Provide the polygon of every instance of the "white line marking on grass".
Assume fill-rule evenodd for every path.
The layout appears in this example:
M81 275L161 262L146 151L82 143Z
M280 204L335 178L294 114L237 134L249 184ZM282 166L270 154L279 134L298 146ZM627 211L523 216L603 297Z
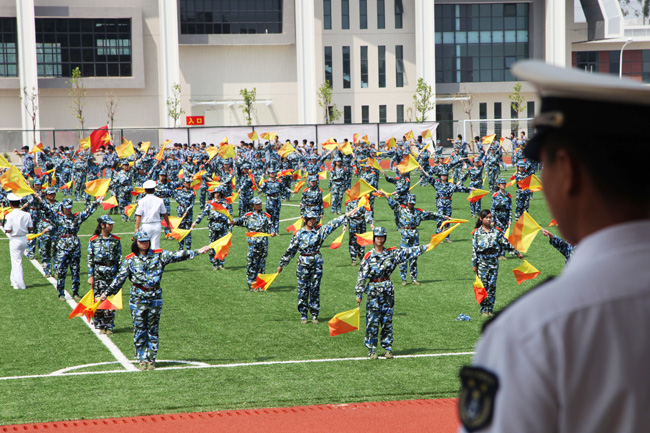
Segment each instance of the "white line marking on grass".
M368 361L368 357L357 357L353 358L337 358L305 360L272 361L241 363L211 365L206 363L198 362L174 360L162 360L156 361L157 371L164 370L171 370L194 369L250 367L295 364L304 364L333 362L356 361ZM104 365L116 364L118 362L104 362L77 366L59 370L49 374L18 376L0 377L0 381L5 380L27 379L68 376L95 375L119 373L126 373L134 371L138 371L133 364L129 371L123 370L91 371L77 372L72 370ZM396 355L394 359L427 358L459 356L466 356L473 355L475 352L450 352L446 353L403 355ZM160 367L163 363L177 363L194 364L187 366L182 366Z

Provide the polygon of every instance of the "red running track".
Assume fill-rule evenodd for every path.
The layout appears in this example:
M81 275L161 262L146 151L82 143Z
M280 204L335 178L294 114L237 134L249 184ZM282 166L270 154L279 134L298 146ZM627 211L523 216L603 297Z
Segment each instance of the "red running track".
M379 432L402 433L424 432L431 433L450 433L458 431L459 423L456 409L457 399L434 399L361 403L333 405L322 405L284 408L240 410L133 417L0 426L0 432L71 432L114 433L177 433L220 432L237 433L242 432L287 433L328 433L333 432L340 433Z

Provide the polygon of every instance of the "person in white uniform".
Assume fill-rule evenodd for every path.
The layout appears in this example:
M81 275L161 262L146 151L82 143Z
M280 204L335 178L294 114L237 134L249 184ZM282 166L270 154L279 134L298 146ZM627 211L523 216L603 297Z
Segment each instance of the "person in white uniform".
M526 158L541 162L545 196L551 213L566 240L578 247L560 276L539 286L516 301L487 324L477 345L473 364L460 371L462 386L459 401L461 431L534 433L543 432L637 433L650 430L650 368L646 365L650 357L650 191L647 185L647 172L641 168L627 171L624 177L613 175L612 168L627 166L629 155L611 150L629 143L646 143L645 126L650 118L650 88L634 81L551 66L539 61L527 61L514 64L512 73L535 85L541 93L541 113L532 121L537 131L524 150Z
M33 229L33 222L30 213L20 210L20 198L11 192L7 195L12 211L6 216L5 221L4 229L10 240L9 243L11 262L12 265L10 277L11 284L14 289L27 289L23 277L22 259L27 246L27 233Z
M151 249L160 249L161 223L164 219L169 228L171 226L165 205L162 199L154 195L156 184L155 180L149 180L143 183L143 188L145 189L146 195L137 202L137 206L135 212L135 233L141 228L149 235L151 242Z

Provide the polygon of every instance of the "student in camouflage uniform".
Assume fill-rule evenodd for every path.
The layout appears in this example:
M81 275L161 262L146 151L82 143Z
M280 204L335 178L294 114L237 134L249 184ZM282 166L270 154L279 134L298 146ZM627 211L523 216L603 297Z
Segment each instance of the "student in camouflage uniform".
M48 216L50 212L59 212L60 203L56 201L56 189L52 187L48 187L45 191L46 200L40 202L41 206L49 208L49 212L43 209L41 211L42 215L41 226L38 232L47 232L37 239L39 242L39 251L41 258L45 276L46 278L51 276L53 248L57 240L56 232L53 225L49 221Z
M119 212L122 216L122 221L128 221L129 219L124 212L125 207L131 204L132 196L132 176L130 170L129 162L126 160L121 161L121 170L116 174L111 182L110 187L118 202L118 206Z
M483 185L483 168L478 157L475 157L473 162L474 166L468 169L465 173L461 181L462 184L469 176L470 182L469 186L476 189L481 189ZM476 216L480 213L481 207L481 200L477 200L476 202L470 203L471 216Z
M249 213L253 209L252 202L254 191L253 189L254 185L249 172L250 170L250 164L244 162L241 167L241 172L242 174L238 181L238 187L237 191L239 194L238 198L239 202L239 209L238 209L240 218Z
M346 215L350 214L352 216L346 217L346 222L349 241L349 252L352 266L357 266L357 258L360 262L365 253L365 247L360 245L357 240L356 234L362 234L366 232L368 223L373 227L373 214L364 207L359 207L359 200L351 200L346 205ZM358 207L360 209L354 213L351 212Z
M120 238L111 234L115 222L107 215L97 218L98 225L89 241L88 250L88 282L93 290L96 298L106 290L116 276L122 259L122 252ZM100 334L113 334L115 310L103 310L98 309L94 315L93 322L95 328L100 330Z
M361 178L376 189L379 190L379 171L366 163L362 165ZM369 203L371 208L370 212L374 220L374 203L376 198L374 194L370 194L369 199Z
M80 201L82 198L86 199L85 187L86 177L88 169L87 159L87 155L85 151L83 151L78 154L76 159L73 164L74 195L76 201Z
M261 237L248 237L247 270L247 280L250 291L257 291L257 289L253 289L252 285L256 280L257 275L265 273L266 260L268 253L268 237L263 236ZM242 217L232 220L230 225L242 226L247 228L249 232L258 232L270 234L274 237L278 233L273 231L271 217L269 214L262 211L262 200L258 197L252 198L253 211L246 214Z
M342 164L342 160L339 156L333 159L334 166L330 174L330 186L332 197L332 201L331 212L340 215L341 211L347 176L347 169Z
M498 228L504 233L511 224L512 214L512 196L506 190L506 180L500 177L497 182L498 190L492 195L491 208L492 219L494 226Z
M90 217L95 211L104 197L98 197L96 201L88 204L85 210L80 213L72 213L73 204L71 199L63 199L61 206L63 213L58 213L52 212L49 208L45 208L48 213L47 217L56 229L58 238L56 246L56 253L54 259L54 271L57 278L57 289L60 300L65 301L65 296L64 292L65 286L65 281L68 266L71 272L73 297L77 302L81 299L79 295L80 275L81 244L77 235L82 223Z
M401 204L405 204L408 197L411 185L409 173L401 173L399 169L395 168L396 173L396 177L388 177L385 173L384 175L386 180L390 183L395 185L395 190L394 195L396 200Z
M501 167L499 162L498 157L495 153L495 149L491 147L488 154L487 154L484 162L488 175L488 182L491 192L495 192L497 189L497 180L500 174Z
M493 312L496 295L496 286L499 266L499 262L498 258L506 251L523 259L523 256L508 241L500 230L492 226L491 210L483 209L480 214L476 224L476 228L473 233L473 240L472 267L475 274L479 277L487 292L487 297L480 303L480 309L482 316L486 317L493 316Z
M300 205L301 215L304 215L307 210L313 210L322 218L324 211L322 190L318 187L318 175L308 175L308 186L304 189Z
M298 310L301 316L301 324L307 324L309 312L312 316L312 323L319 324L318 317L320 309L320 285L323 272L323 260L320 249L326 238L337 228L344 223L345 219L348 215L340 216L323 226L317 226L320 217L314 210L307 210L303 216L305 225L293 235L289 246L279 262L277 272L280 273L289 263L296 253L300 253L296 270L298 293ZM348 214L351 215L357 211L353 210Z
M385 194L381 194L386 198L398 221L397 227L401 234L401 238L400 247L405 248L411 247L419 245L419 232L418 227L423 221L430 220L438 220L438 214L420 209L415 207L416 203L416 195L409 195L407 201L407 205L401 205L395 200ZM413 286L422 284L417 279L418 271L417 264L417 256L399 264L399 269L402 287L406 285L408 267L410 267L410 275Z
M182 229L191 229L193 221L193 208L195 203L196 193L191 188L191 178L184 178L182 182L182 189L173 191L173 198L178 202L177 212L177 216L182 219L177 228ZM192 242L192 235L191 232L179 243L179 250L185 249L190 250Z
M42 180L38 177L34 179L33 186L34 194L25 197L25 203L21 208L22 210L26 210L30 215L34 224L36 232L34 233L40 233L44 228L41 202L42 190ZM27 257L31 260L35 258L35 252L38 242L38 238L28 241L26 252Z
M386 227L374 227L373 232L373 249L365 255L360 267L355 290L357 305L360 306L364 291L367 295L366 310L366 322L365 345L368 349L368 355L370 359L377 359L376 349L378 344L379 329L381 325L381 345L386 351L385 355L386 359L393 358L392 348L393 342L393 326L392 322L394 309L394 286L389 278L399 263L418 257L427 249L428 245L405 248L383 248L387 238Z
M213 192L213 200L207 203L190 228L193 229L197 226L206 215L208 219L209 239L211 243L225 236L229 233L231 228L230 223L230 219L222 213L217 211L212 203L224 206L232 216L232 205L224 199L224 194L225 190L222 185ZM209 254L209 259L212 265L212 270L224 270L224 260L215 258L215 251L211 248Z
M515 222L524 212L528 211L533 192L529 189L522 189L519 185L520 182L533 174L527 170L526 162L520 161L517 165L517 171L514 176L515 183L517 187L515 199Z
M476 188L458 185L448 182L448 173L445 171L440 171L439 174L440 178L435 180L433 186L436 191L436 205L438 216L436 233L440 233L443 229L442 225L443 221L450 218L452 213L452 198L454 193L459 192L467 193ZM451 242L449 236L446 238L447 242Z
M287 189L281 180L277 180L277 169L273 167L268 168L269 180L263 183L260 187L260 192L266 195L266 212L271 216L273 231L277 233L279 232L279 224L282 201L282 196L287 193L291 193L293 191Z
M135 357L139 364L139 370L154 370L159 344L159 321L163 304L161 282L165 265L191 259L208 251L207 246L197 250L188 250L172 252L160 249L152 250L150 246L150 238L144 230L140 230L134 234L134 241L131 248L132 253L126 256L117 275L111 284L101 292L100 298L101 302L121 289L128 277L132 284L129 306L131 311L134 328L134 337Z
M543 235L549 238L549 243L562 254L565 258L565 265L573 254L575 249L574 245L555 235L543 228L542 231Z

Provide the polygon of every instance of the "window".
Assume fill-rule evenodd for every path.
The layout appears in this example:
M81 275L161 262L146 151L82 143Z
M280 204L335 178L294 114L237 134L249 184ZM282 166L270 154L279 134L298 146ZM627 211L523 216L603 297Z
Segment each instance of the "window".
M334 83L333 80L333 68L332 49L331 45L324 47L325 61L325 80L329 82L329 83L332 88Z
M368 88L368 46L360 46L361 62L361 88Z
M607 73L618 76L621 66L622 66L622 75L646 83L650 83L650 50L629 50L625 49L623 53L622 65L620 63L620 50L610 51L574 52L572 63L574 67L590 72Z
M344 123L347 124L351 124L352 122L352 107L350 106L344 106Z
M587 72L598 72L599 52L595 51L593 52L577 52L577 62L576 67ZM618 57L617 55L615 65L617 75L618 73ZM612 65L610 63L610 71Z
M487 119L487 103L479 103L479 115L480 119ZM480 136L482 137L487 135L487 122L480 122Z
M36 34L37 73L40 77L71 77L73 69L79 67L82 77L123 77L132 76L132 52L131 19L103 19L35 18Z
M381 89L386 87L386 46L378 46L378 85Z
M180 26L181 34L263 34L270 33L277 34L282 33L282 0L248 0L244 1L226 0L180 0Z
M367 0L360 0L359 2L360 14L360 29L366 29L368 28L367 11Z
M533 101L528 101L527 104L527 108L526 117L531 118L535 117L535 102ZM527 136L529 137L533 135L534 131L533 124L532 126L533 121L528 121Z
M385 29L385 0L377 0L377 28L380 29Z
M395 48L396 64L396 87L404 87L404 73L403 50L403 46L398 44Z
M342 47L343 57L343 88L351 88L350 67L350 48L351 47L347 46Z
M362 111L362 123L369 123L369 106L365 105L361 107Z
M342 29L348 29L350 28L349 17L349 0L341 0L341 7L342 21L341 19L342 25Z
M495 102L494 105L494 119L501 119L502 117L502 104L499 102ZM502 123L503 122L495 121L495 128L494 130L496 135L496 139L499 139L502 135Z
M395 28L398 29L402 29L403 27L403 4L402 0L395 0Z
M331 13L331 0L324 0L323 3L323 26L325 30L329 30L332 28Z
M17 60L17 39L16 18L0 18L0 77L18 77Z
M529 3L512 3L508 4L498 3L482 4L435 4L436 83L489 82L515 81L509 69L513 63L529 57Z
M386 123L387 121L387 106L385 105L380 105L379 108L379 122L382 123Z
M397 111L396 109L397 114L396 121L399 123L403 123L404 121L404 105L397 105Z

